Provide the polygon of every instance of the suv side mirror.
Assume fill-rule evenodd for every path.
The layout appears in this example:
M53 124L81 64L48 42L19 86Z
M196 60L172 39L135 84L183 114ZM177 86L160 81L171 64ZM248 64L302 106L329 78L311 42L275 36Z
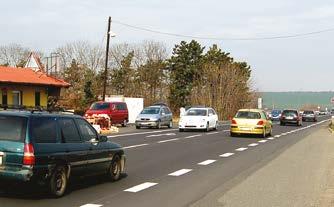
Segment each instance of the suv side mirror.
M99 142L107 142L108 141L108 137L103 135L100 135L98 139Z

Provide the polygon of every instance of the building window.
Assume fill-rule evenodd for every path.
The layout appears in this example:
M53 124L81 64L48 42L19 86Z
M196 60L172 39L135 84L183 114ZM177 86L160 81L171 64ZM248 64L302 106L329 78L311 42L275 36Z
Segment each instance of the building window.
M2 105L7 105L8 103L7 94L7 90L2 90Z
M14 106L18 106L22 105L21 95L21 91L12 91L12 96L13 104Z
M41 92L37 91L35 93L35 106L40 106L40 93Z

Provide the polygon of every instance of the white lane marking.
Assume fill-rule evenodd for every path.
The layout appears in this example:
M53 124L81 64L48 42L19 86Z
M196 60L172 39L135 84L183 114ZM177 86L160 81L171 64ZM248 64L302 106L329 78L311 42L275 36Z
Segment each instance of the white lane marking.
M249 144L248 146L253 147L259 145L256 143L251 143L253 144Z
M186 139L187 139L196 137L203 136L200 134L196 134L198 135L193 135L183 138Z
M248 149L249 148L239 148L234 151L244 151Z
M221 155L218 156L223 157L229 157L235 154L233 153L225 153Z
M230 130L222 130L225 132L230 132Z
M143 144L135 145L124 147L122 148L124 149L128 149L135 148L143 146L146 146L150 144L145 144L147 143Z
M281 136L283 136L287 135L287 133L282 133Z
M132 133L126 134L122 134L107 136L109 138L121 137L128 136L140 135L145 134L151 134L165 132L172 131L176 131L179 129L167 129L165 130L154 131L144 132Z
M269 140L261 140L257 142L261 143L264 143L268 141Z
M81 207L101 207L104 205L96 204L87 204L80 206Z
M143 190L154 186L158 184L159 183L144 182L146 183L143 183L139 185L133 187L125 190L123 190L127 192L131 192L135 193Z
M178 138L173 138L175 139L171 139L159 141L156 143L163 143L167 142L176 141L180 139Z
M277 138L281 137L281 135L276 135L273 137Z
M220 132L212 132L210 133L206 133L206 135L218 134Z
M274 140L276 138L272 137L270 137L266 139L270 140Z
M198 165L204 165L205 166L213 163L217 161L215 160L209 160L211 159L198 163Z
M168 133L164 134L157 134L145 136L148 138L150 137L154 137L167 136L173 136L177 134L174 133Z
M171 176L180 176L190 172L191 171L193 170L191 169L183 169L176 171L167 175Z

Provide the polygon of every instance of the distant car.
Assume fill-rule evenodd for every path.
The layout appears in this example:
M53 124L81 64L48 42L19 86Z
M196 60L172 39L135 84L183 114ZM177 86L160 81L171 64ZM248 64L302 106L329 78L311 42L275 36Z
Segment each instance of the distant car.
M106 136L99 135L96 131L85 119L80 116L43 112L4 111L0 113L0 182L6 181L13 182L35 183L42 184L48 187L49 192L55 197L60 197L64 195L71 177L87 177L98 174L106 177L113 181L120 179L124 170L125 158L124 152L121 146L115 143L110 142Z
M287 124L294 124L298 126L301 126L302 124L302 115L298 112L300 111L296 110L292 109L293 110L283 110L280 120L280 125L283 126Z
M269 137L272 133L272 122L263 110L255 109L242 109L237 112L237 113L231 122L230 135L233 137L239 134L252 134L259 135L264 138L269 135Z
M327 115L327 111L325 110L320 110L319 115Z
M124 127L126 126L129 120L129 115L127 105L125 102L108 102L100 101L94 103L90 106L89 110L86 111L85 116L85 117L89 117L91 116L105 114L109 116L112 124L120 124Z
M278 109L274 109L273 111L272 109L271 115L272 113L271 120L274 121L279 121L282 113L282 110Z
M164 104L155 104L155 105L144 108L141 112L136 118L135 124L137 129L139 129L143 127L150 127L160 128L163 126L167 126L168 128L172 128L173 126L173 120L172 122L173 116L171 110Z
M302 119L304 121L311 121L316 122L317 120L317 116L315 112L311 110L307 110L303 112Z
M218 126L218 116L214 109L207 107L195 107L188 109L184 115L180 117L179 126L179 131L182 132L186 130L192 130L199 129L201 130L210 131L211 129L216 130Z

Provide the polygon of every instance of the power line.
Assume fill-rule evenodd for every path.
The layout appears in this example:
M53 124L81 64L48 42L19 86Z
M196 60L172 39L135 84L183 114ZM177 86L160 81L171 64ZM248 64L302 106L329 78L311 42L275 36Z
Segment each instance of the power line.
M332 32L334 31L334 28L330 28L322 30L313 31L304 33L291 34L285 35L272 36L264 37L250 37L242 38L222 37L212 37L196 36L188 35L173 33L165 32L146 28L132 25L115 20L113 20L113 24L114 23L127 27L134 29L158 34L172 36L177 37L188 38L206 40L216 40L223 41L227 40L234 41L242 41L261 40L265 40L284 39L295 38L309 36L315 35L323 33Z

